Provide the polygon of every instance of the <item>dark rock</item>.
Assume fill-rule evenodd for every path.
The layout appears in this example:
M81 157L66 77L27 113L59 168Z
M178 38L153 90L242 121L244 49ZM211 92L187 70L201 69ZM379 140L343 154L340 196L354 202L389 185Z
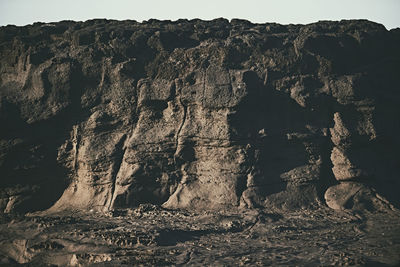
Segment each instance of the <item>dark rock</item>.
M36 24L23 27L8 26L0 28L0 207L3 212L25 212L48 209L52 211L86 209L106 210L136 206L146 203L159 204L169 208L216 209L271 207L295 209L320 205L324 195L329 206L335 209L354 208L374 209L388 206L387 201L399 207L399 168L400 96L398 71L400 67L399 30L387 31L382 25L363 20L332 22L326 21L305 25L254 24L247 21L218 19L211 21L191 20L166 21L150 20L145 22L96 20L79 23L68 21L51 24Z

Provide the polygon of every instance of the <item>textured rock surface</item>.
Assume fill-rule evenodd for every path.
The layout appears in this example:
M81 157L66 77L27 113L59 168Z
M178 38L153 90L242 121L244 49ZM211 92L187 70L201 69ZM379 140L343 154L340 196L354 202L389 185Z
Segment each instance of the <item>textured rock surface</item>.
M88 209L103 210L136 206L142 203L161 204L169 208L214 209L242 207L268 207L296 209L327 203L331 208L376 207L400 204L399 191L400 110L399 106L400 34L398 29L388 31L381 25L366 21L321 22L307 25L252 24L246 21L217 19L212 21L189 21L163 22L152 20L147 22L94 20L81 23L66 21L54 24L38 24L22 27L9 26L0 28L0 210L4 212L24 212L47 209L51 211Z
M0 265L5 266L135 266L141 265L148 266L281 266L400 266L400 212L376 212L364 215L352 214L348 211L337 211L324 207L313 209L292 211L282 210L276 212L248 209L235 213L208 211L196 212L177 210L167 210L148 204L140 204L137 208L114 211L107 216L103 213L89 212L47 216L18 216L14 214L3 214L0 218Z

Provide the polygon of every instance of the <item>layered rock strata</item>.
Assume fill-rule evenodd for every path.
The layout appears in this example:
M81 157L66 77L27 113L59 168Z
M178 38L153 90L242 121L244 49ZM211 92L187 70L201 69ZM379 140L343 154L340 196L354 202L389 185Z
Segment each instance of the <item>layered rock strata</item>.
M0 27L0 210L4 212L26 212L40 210L108 210L148 203L159 204L169 208L208 209L269 207L294 209L326 204L334 209L357 208L373 209L379 205L399 205L399 134L400 29L388 31L382 25L367 21L321 22L305 25L253 24L247 21L218 19L211 21L192 20L164 21L151 20L146 22L93 20L84 22L64 21L52 24L37 23L22 27L10 26Z

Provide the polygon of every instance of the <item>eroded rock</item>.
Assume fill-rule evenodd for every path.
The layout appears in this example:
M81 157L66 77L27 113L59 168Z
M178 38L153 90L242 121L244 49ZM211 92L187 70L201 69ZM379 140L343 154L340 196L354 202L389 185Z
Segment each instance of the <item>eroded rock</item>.
M150 203L170 208L211 209L254 208L258 207L294 209L320 205L324 194L328 205L334 209L353 208L349 203L359 195L357 188L371 188L395 205L399 204L399 161L397 155L400 145L397 134L400 130L398 102L400 98L398 69L400 64L398 31L388 31L381 25L367 21L322 22L306 25L253 24L245 21L212 20L165 22L152 20L147 22L93 20L81 23L66 21L49 26L38 24L22 27L8 26L0 28L0 171L1 175L0 207L3 212L24 212L49 209L53 212L64 210L108 210ZM364 199L376 199L373 195L362 189Z
M338 185L330 187L325 193L325 198L327 205L331 208L336 210L340 210L351 209L360 211L367 210L373 211L389 209L393 208L387 200L378 194L377 195L376 191L368 187L361 183L353 182L345 182Z

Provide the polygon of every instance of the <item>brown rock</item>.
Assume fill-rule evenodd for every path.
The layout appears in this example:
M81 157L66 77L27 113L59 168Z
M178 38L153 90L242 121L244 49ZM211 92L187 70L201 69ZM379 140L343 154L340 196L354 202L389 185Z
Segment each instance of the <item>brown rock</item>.
M276 207L294 209L319 205L321 197L328 187L340 181L358 180L374 188L392 203L399 203L399 165L398 157L400 124L396 123L400 113L398 106L400 55L397 48L399 39L395 31L388 31L381 25L366 21L324 22L306 25L253 24L245 21L220 19L208 22L199 20L174 22L150 21L144 23L97 20L80 23L66 21L43 27L39 24L22 27L8 26L0 28L0 207L3 212L25 212L37 210L107 210L150 203L170 208L219 209L242 207ZM338 191L344 200L329 197L330 207L346 207L346 200L358 186L340 185Z
M361 183L353 182L345 182L331 187L326 191L324 196L327 204L330 208L337 210L353 209L354 210L368 210L372 211L381 210L387 210L392 208L388 201L379 195L372 189L368 187Z

